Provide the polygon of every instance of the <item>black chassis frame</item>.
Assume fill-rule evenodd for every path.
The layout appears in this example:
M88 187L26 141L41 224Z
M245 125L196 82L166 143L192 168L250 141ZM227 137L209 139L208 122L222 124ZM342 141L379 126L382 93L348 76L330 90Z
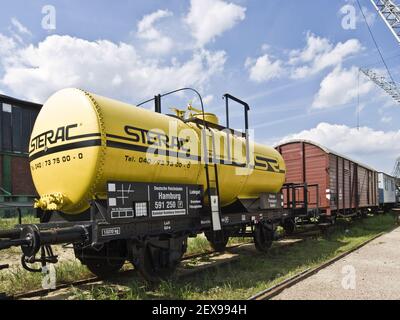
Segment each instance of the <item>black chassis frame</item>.
M108 199L98 199L90 201L90 208L81 214L77 215L68 215L58 211L45 212L37 208L37 215L40 219L40 223L34 226L41 232L46 231L55 231L75 227L81 227L85 231L69 242L83 248L100 248L111 241L120 240L125 240L139 243L153 240L182 239L182 237L194 237L201 232L213 232L210 206L202 205L202 210L195 214L181 216L153 217L149 216L136 219L129 223L110 223L107 218L108 210ZM297 218L306 219L319 216L320 212L309 211L305 206L298 207L294 203L292 206L264 209L247 208L243 206L235 206L222 209L220 213L221 229L227 237L253 237L253 227L260 223L267 226L270 230L274 230L277 225L281 225L288 219L293 219ZM27 224L16 225L16 229L21 231ZM251 226L251 231L246 230L247 226ZM44 244L51 245L55 243L48 242ZM303 187L307 190L307 186Z
M41 210L37 210L37 215L40 219L41 223L36 225L41 230L49 230L77 226L81 226L86 229L88 235L87 239L77 239L76 243L80 243L84 246L96 247L115 240L124 240L145 241L152 238L163 239L176 238L184 236L193 237L202 232L212 231L211 214L206 206L199 216L191 216L151 217L132 223L128 223L112 224L106 221L107 207L107 200L93 200L90 205L90 209L77 216L66 215L58 211L53 211L49 213L45 213ZM277 225L289 218L294 218L292 210L284 209L269 209L250 212L241 212L221 213L221 224L222 230L232 237L237 236L252 236L244 231L243 227L252 226L256 224L261 223L271 226ZM110 230L114 228L120 228L118 233L104 233L103 230ZM26 225L22 224L16 227L21 229ZM171 226L167 232L165 226Z
M194 237L198 234L204 232L208 234L214 232L210 205L204 205L204 192L201 196L202 208L189 214L176 216L153 216L149 214L143 217L138 217L125 222L110 223L110 214L112 207L108 205L109 199L98 199L90 201L89 209L78 215L70 215L57 211L43 211L37 208L37 215L40 219L40 224L19 224L12 230L0 231L0 249L21 245L23 253L23 266L32 271L25 263L39 262L57 263L57 257L53 255L50 246L56 244L73 244L76 257L86 264L88 259L102 257L109 260L109 253L115 257L119 256L135 263L140 255L140 250L148 245L169 250L174 257L181 256L185 250L187 237ZM261 194L259 199L240 199L234 204L220 209L221 232L225 237L254 237L257 225L261 225L270 230L273 241L275 228L279 225L283 226L288 219L296 223L296 218L307 219L318 216L320 212L311 211L298 204L292 207L280 205L273 207L263 204L257 205L257 201L261 201ZM280 193L273 193L276 199L283 199ZM36 259L37 252L40 252L40 257ZM122 251L124 256L119 255Z
M72 244L80 249L91 248L99 250L108 243L121 240L141 245L147 242L163 242L163 246L174 249L175 243L203 232L213 232L212 217L210 206L204 204L203 190L200 197L202 204L201 209L186 215L156 217L149 215L128 220L128 223L119 222L111 223L109 218L111 206L108 206L108 199L99 199L90 201L90 208L80 215L68 215L58 211L43 211L37 208L37 215L40 219L40 224L18 224L14 230L0 232L0 238L10 238L6 243L0 241L0 247L5 248L12 246L21 245L25 255L32 260L41 247L56 244ZM298 218L307 221L312 217L322 216L320 210L308 210L307 203L298 203L294 201L291 205L271 207L253 205L256 201L247 202L239 199L235 205L220 209L221 230L225 236L234 237L253 237L254 225L261 224L273 231L277 225L282 225L288 220L294 221ZM301 185L287 186L287 188L299 188ZM302 187L307 195L307 184ZM282 193L276 193L277 198ZM250 226L251 230L246 229Z

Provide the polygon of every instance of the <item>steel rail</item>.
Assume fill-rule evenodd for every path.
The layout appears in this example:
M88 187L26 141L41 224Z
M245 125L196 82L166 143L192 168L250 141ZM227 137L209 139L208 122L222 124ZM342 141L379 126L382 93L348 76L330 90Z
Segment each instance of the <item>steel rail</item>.
M27 299L31 298L44 296L50 293L56 292L60 290L69 288L71 287L80 286L104 280L105 279L94 276L89 278L63 283L58 285L53 289L39 289L12 295L6 295L0 296L0 299L7 299L14 300ZM186 261L199 258L208 256L212 254L217 253L216 251L207 251L205 252L187 255L182 258L181 261ZM135 268L131 268L120 272L114 276L117 277L122 277L129 276L136 272ZM238 244L227 247L226 251L248 244L247 242L242 244Z

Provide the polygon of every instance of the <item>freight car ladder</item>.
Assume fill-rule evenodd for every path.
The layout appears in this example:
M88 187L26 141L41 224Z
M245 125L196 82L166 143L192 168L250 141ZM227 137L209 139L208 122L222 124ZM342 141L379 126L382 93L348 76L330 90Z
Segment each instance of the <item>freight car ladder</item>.
M214 136L212 130L208 130L206 122L203 117L204 126L203 129L203 143L204 149L203 149L205 161L205 168L208 197L210 207L213 231L221 231L221 216L219 192L218 171L218 161L216 157L216 149ZM249 151L248 121L248 112L250 109L249 105L245 102L227 93L224 96L226 104L226 129L229 131L235 132L235 130L229 128L229 99L243 106L244 108L245 132L240 134L245 138L246 148L246 167L248 167L250 162ZM210 132L211 144L210 149L207 148L207 132ZM232 160L229 149L229 142L228 142L228 160ZM209 149L211 152L211 165L210 162L210 158ZM204 110L203 115L204 117Z
M207 130L205 127L203 130L203 142L204 150L205 166L205 170L207 186L207 191L211 214L211 219L212 223L213 231L221 231L220 208L219 188L218 175L218 171L216 155L215 146L215 142L214 135L210 129L211 144L210 148L211 152L211 165L210 162L210 157L209 152L207 146Z

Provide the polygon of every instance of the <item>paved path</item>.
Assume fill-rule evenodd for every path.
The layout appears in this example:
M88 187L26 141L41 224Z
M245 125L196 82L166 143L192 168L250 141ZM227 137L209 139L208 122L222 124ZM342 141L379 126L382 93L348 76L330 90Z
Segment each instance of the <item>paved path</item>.
M320 271L314 275L295 285L287 289L273 299L287 300L294 299L362 299L400 299L400 227L391 232L380 237L374 240L365 246L347 256L343 259Z

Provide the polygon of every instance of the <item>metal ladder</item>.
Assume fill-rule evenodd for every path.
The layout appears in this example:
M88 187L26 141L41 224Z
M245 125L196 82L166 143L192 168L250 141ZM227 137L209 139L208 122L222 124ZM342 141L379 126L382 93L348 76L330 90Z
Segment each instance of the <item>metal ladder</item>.
M221 231L221 216L218 175L218 163L216 157L216 152L214 136L212 131L210 129L212 157L211 165L209 163L209 153L207 147L207 131L208 127L204 119L204 113L203 115L203 124L204 126L202 131L203 141L203 150L205 157L205 169L207 186L207 190L211 214L211 218L213 231ZM227 93L223 96L226 103L226 128L229 129L229 100L232 100L244 107L245 131L244 136L246 140L246 166L250 164L249 153L248 118L248 112L250 109L249 105L245 102ZM210 170L209 170L212 165L214 169L213 172L215 177L211 178Z
M211 215L211 219L213 231L221 231L221 216L220 205L218 173L218 165L216 157L215 144L214 135L210 129L211 137L211 149L212 153L211 164L210 163L209 154L207 146L207 129L203 127L203 141L205 160L205 170L207 186L207 192L209 203ZM210 170L210 166L212 166L214 170Z

